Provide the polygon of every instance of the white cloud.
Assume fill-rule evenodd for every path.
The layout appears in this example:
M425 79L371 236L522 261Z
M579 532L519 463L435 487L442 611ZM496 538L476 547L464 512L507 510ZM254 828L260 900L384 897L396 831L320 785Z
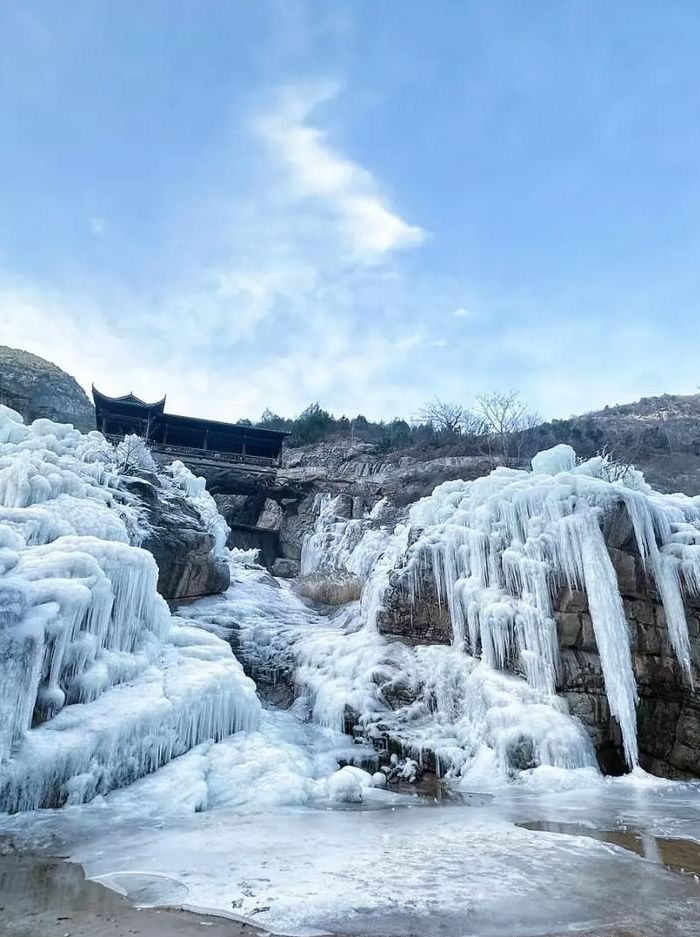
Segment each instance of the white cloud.
M109 393L133 392L155 400L167 391L170 410L226 420L258 416L266 406L284 414L295 414L315 399L334 412L376 418L410 414L432 395L469 404L475 393L497 387L518 387L529 404L547 416L564 414L662 389L694 389L696 364L689 344L674 334L627 334L620 316L611 316L610 341L600 348L598 316L588 320L585 309L574 319L557 320L558 309L576 306L561 296L539 308L526 298L474 294L475 285L419 272L399 249L420 243L425 235L392 210L375 175L345 156L317 124L320 105L338 106L337 85L288 87L271 110L257 121L250 168L242 175L232 154L251 147L250 126L219 155L215 170L196 185L189 211L183 208L182 193L172 199L173 212L164 225L173 237L169 255L161 243L153 246L168 276L154 278L152 288L137 291L126 282L86 281L87 271L79 271L74 284L21 283L0 272L0 341L45 356L76 376L87 389L92 381ZM664 350L650 366L645 346ZM519 309L517 318L499 313L503 309ZM508 328L489 328L489 322L509 322ZM94 217L96 236L105 220ZM662 362L673 361L672 374Z
M328 134L309 123L313 113L322 105L334 99L339 91L338 84L325 82L302 86L288 86L281 92L275 108L255 120L255 129L286 170L290 200L314 200L328 211L335 220L346 242L357 258L369 261L380 259L392 251L419 245L427 235L420 227L409 224L390 208L371 172L346 157L331 145Z
M416 401L408 402L401 378L426 346L425 330L415 319L413 287L390 263L394 251L420 241L424 232L409 225L390 209L374 176L331 146L325 133L308 124L309 115L324 101L334 101L338 87L318 85L304 89L286 88L275 109L256 122L255 159L247 178L236 178L229 151L185 211L175 203L168 225L173 245L168 261L170 277L158 279L150 291L129 292L129 283L89 280L59 285L0 278L0 340L46 357L76 376L87 390L92 382L109 393L132 391L155 400L167 392L170 410L226 420L258 415L267 406L290 415L316 399L332 409L375 417L405 413ZM104 219L94 216L88 223L96 237L104 228ZM250 125L236 145L251 146ZM236 180L230 189L229 172Z

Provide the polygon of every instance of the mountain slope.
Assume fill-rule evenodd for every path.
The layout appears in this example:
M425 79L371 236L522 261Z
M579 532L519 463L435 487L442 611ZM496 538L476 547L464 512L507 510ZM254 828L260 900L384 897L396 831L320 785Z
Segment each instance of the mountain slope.
M20 413L27 423L42 416L57 422L70 422L83 432L95 429L94 407L76 380L51 362L23 350L0 345L0 403L10 407Z
M682 491L690 495L700 495L700 395L665 395L646 397L631 403L611 406L566 420L555 420L541 427L538 442L566 442L572 445L581 456L589 456L606 449L623 463L633 463L642 470L650 483L664 492Z

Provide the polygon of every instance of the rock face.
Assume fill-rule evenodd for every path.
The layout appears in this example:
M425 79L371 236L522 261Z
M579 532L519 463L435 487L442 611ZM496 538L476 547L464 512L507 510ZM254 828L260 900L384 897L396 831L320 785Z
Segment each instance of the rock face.
M625 511L617 511L606 521L603 531L616 574L629 628L635 676L638 689L637 730L641 766L652 774L680 779L700 776L700 697L682 672L669 638L662 602L637 550L629 517ZM585 593L563 588L555 603L561 663L556 690L568 701L571 712L580 718L594 742L602 771L613 774L626 772L621 736L617 722L610 714L599 653ZM413 603L400 568L392 576L377 622L380 632L410 644L450 644L453 630L446 604L438 599L432 574L427 573L420 579L418 599ZM696 688L700 680L700 600L686 600L685 608L690 637L693 684ZM517 661L509 663L517 671Z
M432 575L421 578L420 599L414 604L400 576L394 576L385 596L383 606L378 615L377 626L381 633L401 639L413 645L424 644L450 644L452 639L452 628L449 612L445 603L439 600Z
M271 571L272 575L281 578L293 578L299 575L300 570L300 566L299 562L291 559L277 558L272 566Z
M94 407L76 380L51 362L22 350L0 346L0 402L20 413L27 423L37 418L48 418L56 422L71 423L83 432L95 429Z
M256 521L256 526L279 531L280 558L299 563L304 539L312 530L318 516L317 495L344 496L349 502L347 517L360 518L384 497L400 508L428 494L440 483L458 478L469 479L488 473L493 466L492 462L482 457L465 456L430 459L407 457L391 460L374 445L354 442L348 439L337 439L299 448L284 450L283 455L284 463L277 476L277 492L267 498ZM231 525L252 522L231 514L226 517ZM250 511L248 501L244 510Z
M195 508L184 497L165 490L156 476L132 478L123 484L144 503L150 534L141 545L153 554L159 569L158 590L163 597L171 601L199 597L225 591L230 583L229 567L225 560L213 553L214 537L207 530L202 518Z
M646 575L641 558L629 543L623 549L609 547L630 629L634 668L638 690L637 727L641 766L652 773L674 779L700 776L700 700L682 673L669 639L664 610L658 594ZM585 724L596 746L602 768L614 774L625 769L618 726L609 711L598 650L585 594L565 589L559 597L557 615L561 652L561 670L558 688L568 701L572 712ZM700 603L686 601L686 614L691 642L691 661L695 686L700 678Z

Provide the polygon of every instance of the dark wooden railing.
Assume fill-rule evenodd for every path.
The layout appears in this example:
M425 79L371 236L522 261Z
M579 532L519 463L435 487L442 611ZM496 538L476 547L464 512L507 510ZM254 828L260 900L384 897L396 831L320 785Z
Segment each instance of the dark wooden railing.
M257 456L246 454L168 444L157 443L150 441L146 442L151 451L157 454L172 456L173 459L179 458L183 461L194 458L211 460L216 462L234 464L246 464L275 467L279 464L279 459L274 457ZM105 434L107 439L115 443L119 442L124 438L119 435Z

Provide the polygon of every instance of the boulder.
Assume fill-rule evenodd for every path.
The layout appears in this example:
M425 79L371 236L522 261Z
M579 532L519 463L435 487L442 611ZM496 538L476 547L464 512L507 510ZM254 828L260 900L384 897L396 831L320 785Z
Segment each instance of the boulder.
M384 595L382 606L377 618L377 627L380 633L398 638L412 645L427 644L450 644L452 640L452 627L446 603L438 599L433 576L428 574L421 576L415 602L409 589L407 578L400 569L392 575L389 586Z
M285 578L293 578L298 576L300 572L300 565L298 561L287 558L278 558L272 566L271 573L274 577Z
M231 582L228 565L224 559L215 557L212 552L214 538L204 531L190 528L161 526L154 529L154 534L142 545L153 554L159 569L158 590L163 597L169 600L191 599L225 591Z
M158 590L166 600L176 600L200 597L225 591L230 583L230 573L227 561L214 553L214 536L207 530L204 520L186 497L163 487L156 476L123 478L122 486L138 496L144 506L149 532L141 546L153 554L159 569Z

